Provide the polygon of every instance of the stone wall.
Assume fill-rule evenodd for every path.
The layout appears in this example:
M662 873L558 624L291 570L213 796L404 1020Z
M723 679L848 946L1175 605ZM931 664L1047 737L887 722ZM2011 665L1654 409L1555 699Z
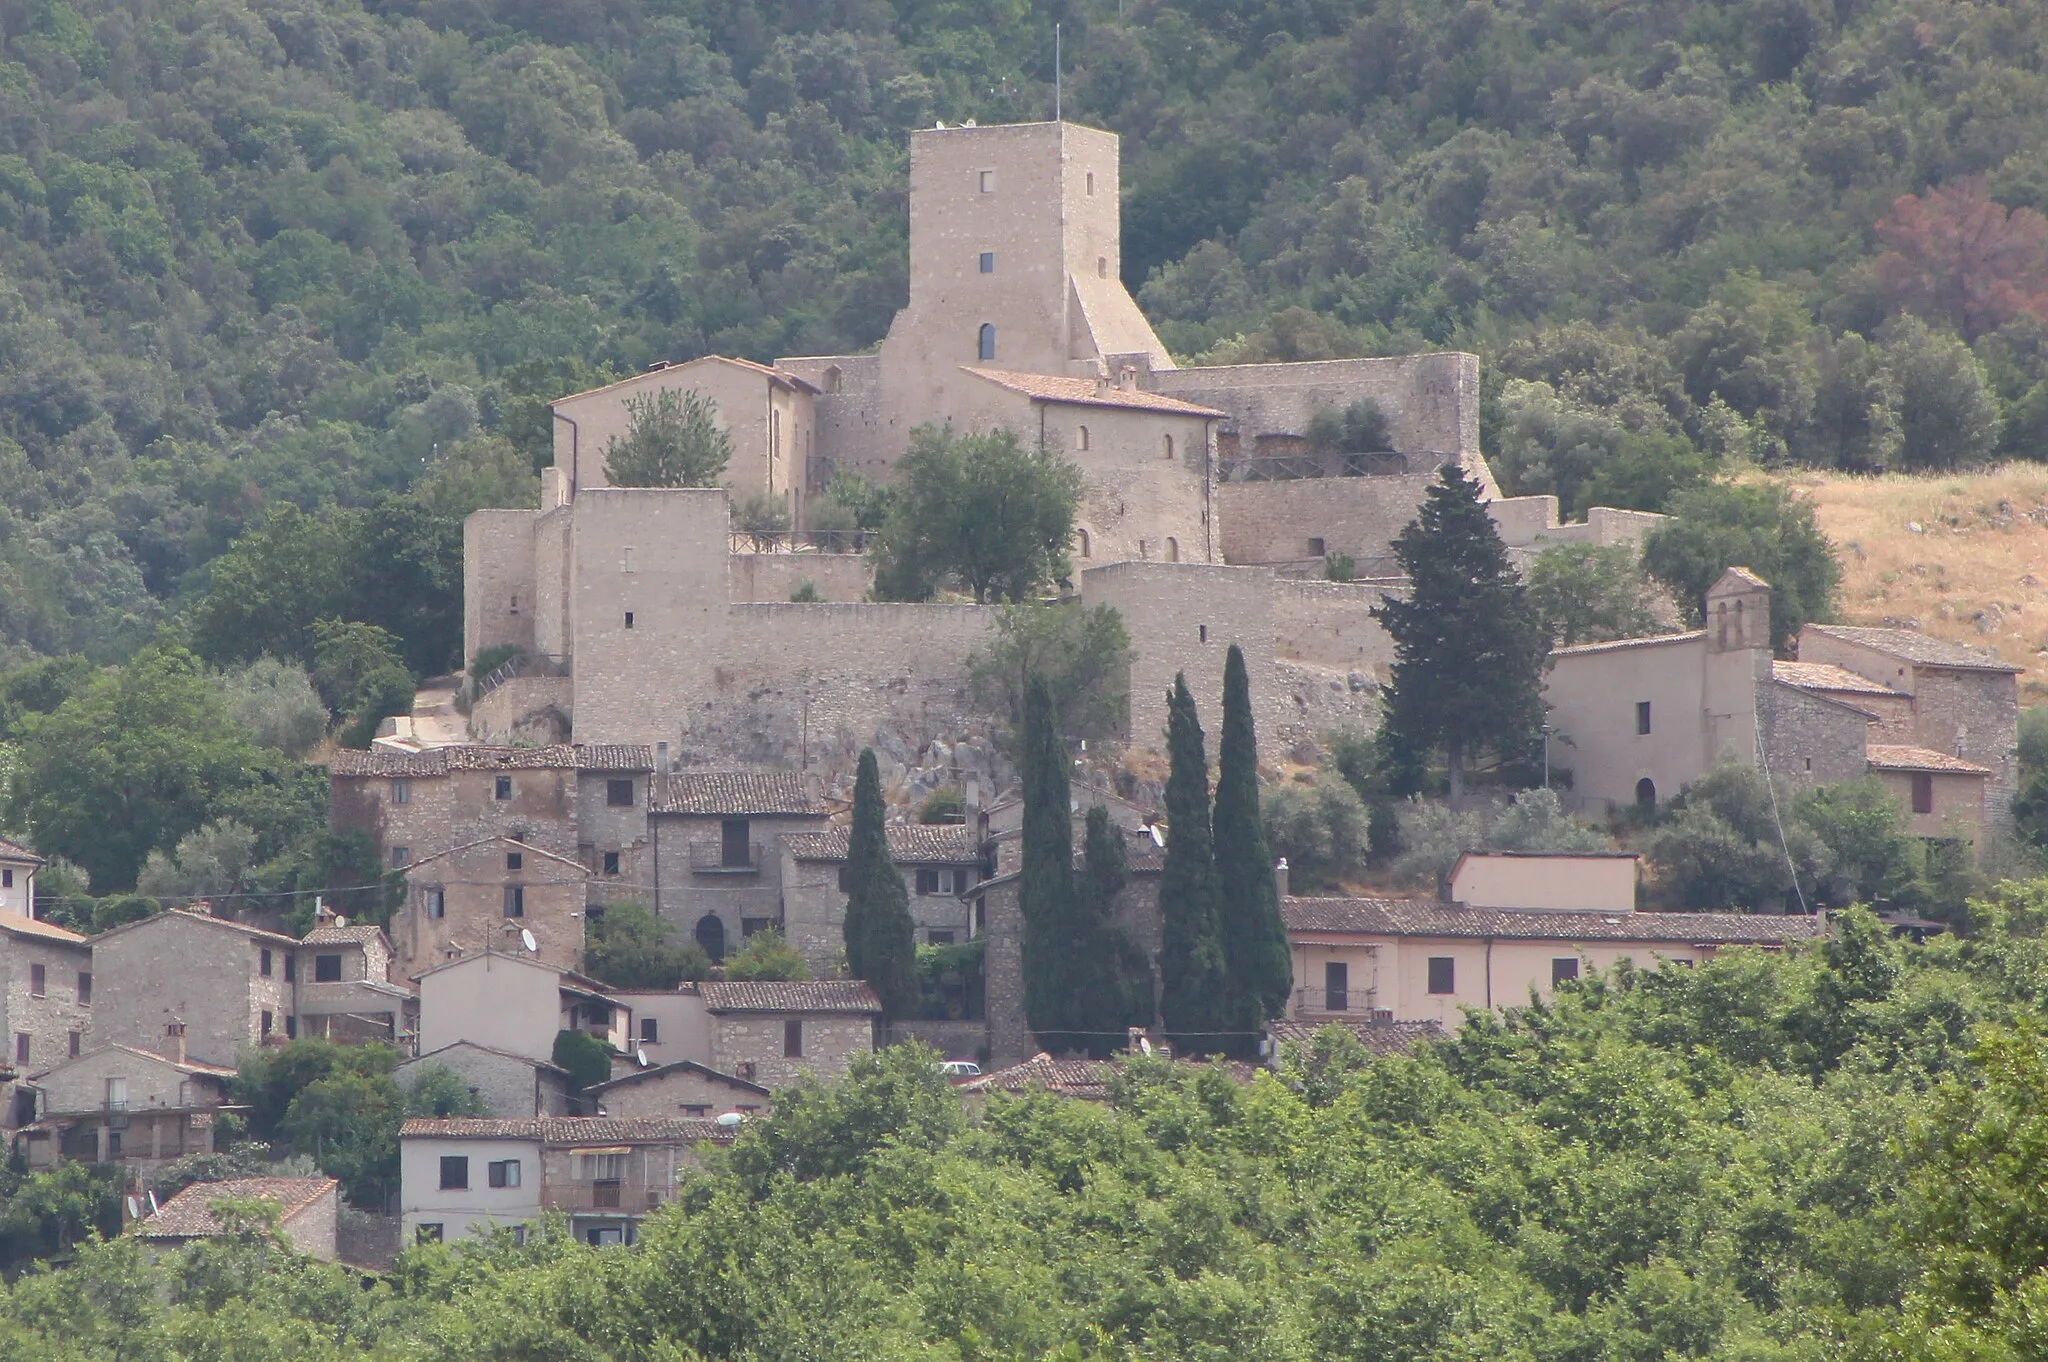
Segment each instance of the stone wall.
M487 509L476 512L464 521L464 639L510 644L533 649L536 609L533 533L537 510Z
M886 475L887 466L894 453L883 433L885 427L879 355L789 357L778 360L778 366L807 380L821 391L813 400L814 457L807 480L810 493L822 492L829 484L832 468L837 467L877 480Z
M612 1117L713 1117L729 1111L758 1111L770 1105L767 1097L752 1090L689 1068L678 1068L656 1076L605 1088L595 1095L605 1115Z
M1987 767L1994 774L1985 782L1982 797L1985 826L2003 831L2011 826L2010 806L2017 787L2018 680L2012 673L1916 666L1910 678L1919 745Z
M490 1116L513 1118L567 1114L566 1075L528 1059L471 1045L458 1044L401 1064L395 1072L401 1080L411 1081L420 1065L440 1065L454 1072L471 1091L483 1098Z
M402 1247L402 1221L398 1216L377 1214L342 1205L337 1212L337 1249L340 1261L351 1265L381 1271L389 1268Z
M285 959L294 942L257 936L234 924L173 911L96 940L93 1019L85 1048L117 1042L174 1057L178 1042L165 1031L171 1020L184 1022L186 1054L195 1061L233 1068L244 1049L261 1041L263 1014L270 1014L273 1034L281 1038L290 1008L290 988L284 981ZM263 952L271 954L269 974L262 972Z
M1038 1051L1036 1039L1029 1026L1024 1007L1022 972L1023 923L1019 898L1019 881L1013 876L992 883L982 891L978 936L985 938L984 959L987 1042L990 1050L989 1065L998 1068L1025 1061Z
M868 1015L842 1014L727 1012L712 1015L712 1068L776 1090L792 1085L806 1071L828 1080L846 1076L854 1055L873 1051L876 1022ZM802 1056L785 1056L786 1021L802 1022Z
M736 553L731 556L731 599L736 603L787 602L804 583L812 584L822 601L855 603L864 599L872 586L873 564L869 555L852 553Z
M918 1019L891 1023L887 1029L887 1041L892 1045L916 1041L938 1051L942 1058L976 1060L990 1048L986 1021L979 1020L938 1020Z
M1418 460L1455 458L1478 462L1479 367L1477 357L1457 351L1386 358L1335 360L1305 363L1200 367L1153 374L1149 385L1157 392L1229 411L1235 419L1241 452L1252 454L1258 435L1303 435L1319 410L1341 410L1363 397L1374 400L1388 419L1392 446L1410 457L1412 468Z
M1323 552L1348 554L1366 570L1376 570L1392 553L1392 541L1417 514L1428 486L1437 480L1436 467L1417 467L1411 459L1411 472L1401 475L1301 479L1267 482L1223 482L1215 489L1223 560L1233 564L1284 563L1320 557L1312 541L1321 540Z
M279 1225L280 1230L298 1252L321 1261L334 1261L338 1256L338 1186L330 1186L321 1196Z
M1273 584L1273 613L1276 653L1279 658L1347 672L1356 671L1383 681L1394 655L1392 640L1371 614L1388 590L1379 584L1335 582L1276 578ZM1405 589L1392 594L1405 597Z
M390 925L399 976L405 979L457 955L489 949L521 951L520 930L530 931L537 942L536 959L563 970L579 968L583 947L587 876L580 866L494 838L432 859L407 871L407 900ZM516 885L522 890L522 915L514 918L506 912L506 889ZM430 889L439 891L443 916L429 917L427 905ZM518 853L521 867L510 868L507 857Z
M330 826L337 831L361 830L373 834L380 863L397 868L487 837L516 836L522 842L562 857L575 857L578 843L575 801L577 772L567 764L552 768L519 767L502 770L460 770L441 775L405 777L405 803L396 803L393 777L339 776L330 779ZM500 775L512 780L512 798L500 800L494 795ZM407 853L401 861L393 857L399 848Z
M480 743L499 745L536 744L546 745L566 741L572 730L573 680L565 676L524 675L505 680L474 702L468 719L471 736Z
M1177 673L1184 671L1210 741L1212 759L1221 719L1221 689L1226 650L1234 642L1243 648L1257 718L1264 729L1292 719L1274 678L1273 576L1269 569L1125 562L1092 569L1083 574L1082 593L1086 605L1108 604L1120 612L1134 649L1130 690L1130 737L1134 747L1163 749L1167 697Z
M689 939L700 930L701 920L711 915L720 921L726 951L737 950L748 925L778 925L784 918L783 857L780 842L782 834L815 831L823 826L823 818L756 816L749 819L749 841L759 851L755 868L730 870L718 865L723 818L657 814L650 821L656 865L654 883L660 887L655 903L661 915L676 926L678 939Z
M1867 773L1865 753L1872 726L1862 714L1847 706L1774 681L1759 686L1758 710L1770 772L1774 777L1800 786L1859 779Z
M72 1054L73 1035L81 1036L91 1027L92 1007L79 1001L79 977L92 971L91 948L84 943L69 945L9 932L0 935L0 1037L6 1045L5 1058L18 1076L61 1063ZM15 1083L0 1084L0 1127L13 1127ZM35 966L42 966L43 986L41 997L31 992ZM20 1036L30 1038L25 1062L18 1051Z

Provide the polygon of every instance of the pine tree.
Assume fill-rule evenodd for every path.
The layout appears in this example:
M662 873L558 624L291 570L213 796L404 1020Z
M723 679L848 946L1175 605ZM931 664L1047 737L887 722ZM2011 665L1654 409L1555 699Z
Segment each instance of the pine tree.
M1543 718L1541 680L1548 649L1541 622L1529 604L1475 483L1459 465L1449 464L1428 491L1421 513L1395 540L1395 555L1412 586L1407 601L1387 597L1373 611L1395 643L1387 722L1396 745L1412 757L1443 748L1448 758L1451 805L1462 806L1466 760L1477 748L1519 753L1537 741Z
M1069 760L1061 738L1048 684L1041 676L1029 678L1024 697L1020 767L1023 786L1022 860L1019 887L1020 910L1023 922L1022 967L1026 1019L1042 1045L1054 1054L1073 1047L1072 1031L1084 1028L1077 1014L1077 968L1079 954L1074 906Z
M1280 912L1271 853L1263 827L1258 784L1256 739L1247 670L1242 650L1234 643L1227 652L1223 691L1223 715L1213 819L1214 858L1220 891L1218 933L1229 977L1236 1031L1257 1031L1269 1019L1282 1015L1292 983L1291 955Z
M1202 729L1184 674L1178 674L1168 701L1169 774L1165 790L1168 835L1160 886L1163 939L1160 966L1162 979L1161 1014L1165 1027L1187 1047L1214 1048L1218 1032L1228 1029L1227 975L1218 934L1218 885L1212 851L1208 776Z
M848 853L849 894L844 929L849 974L868 983L880 1000L886 1017L893 1020L916 1013L922 996L916 968L914 925L909 910L907 889L889 854L886 841L885 808L876 759L871 749L863 749L858 762Z

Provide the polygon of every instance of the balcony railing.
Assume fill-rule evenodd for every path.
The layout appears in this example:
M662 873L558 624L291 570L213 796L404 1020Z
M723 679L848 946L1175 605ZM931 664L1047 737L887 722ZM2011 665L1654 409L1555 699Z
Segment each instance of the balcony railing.
M693 841L689 845L689 865L692 872L710 874L735 874L758 873L762 865L763 849L760 843L749 843L744 850L745 860L736 859L733 854L742 850L737 847L729 847L722 841Z
M636 1180L584 1180L549 1184L544 1189L541 1201L544 1208L571 1214L613 1213L623 1216L643 1215L665 1203L674 1194L672 1185Z
M762 531L734 530L729 533L729 552L737 554L861 554L867 552L875 536L873 531Z
M1295 1000L1296 1015L1343 1015L1374 1019L1376 1012L1376 991L1369 988L1341 988L1315 987L1297 989Z

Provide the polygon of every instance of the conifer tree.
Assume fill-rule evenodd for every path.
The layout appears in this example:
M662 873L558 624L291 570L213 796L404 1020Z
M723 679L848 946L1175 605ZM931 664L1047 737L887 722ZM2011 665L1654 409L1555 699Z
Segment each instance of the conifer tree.
M1439 482L1430 486L1419 516L1395 539L1395 556L1412 586L1407 601L1387 597L1373 612L1395 642L1387 722L1395 747L1414 758L1442 748L1448 757L1451 806L1462 806L1466 760L1478 748L1518 752L1537 741L1543 718L1541 679L1548 651L1547 639L1480 495L1480 487L1456 464L1445 465Z
M1085 1047L1093 1055L1103 1056L1121 1047L1129 1026L1151 1027L1156 1017L1152 966L1144 951L1112 920L1117 899L1128 882L1128 859L1123 832L1111 821L1107 808L1096 804L1087 813L1082 869L1076 891L1077 915L1083 926L1084 1000L1088 1034Z
M1160 885L1162 923L1161 1014L1165 1027L1186 1046L1211 1050L1229 1023L1228 982L1218 931L1218 885L1212 847L1207 766L1202 729L1184 674L1178 674L1168 701L1169 772L1165 793L1168 834Z
M1072 1031L1086 1028L1076 1011L1080 1005L1078 978L1082 942L1078 941L1072 861L1071 800L1067 754L1059 730L1048 683L1036 674L1027 680L1024 700L1020 764L1023 788L1022 858L1018 902L1023 922L1022 967L1026 1019L1042 1045L1054 1054L1073 1047Z
M1214 858L1220 891L1218 933L1229 978L1237 1031L1254 1031L1283 1012L1292 983L1291 956L1280 912L1270 848L1263 827L1258 784L1256 740L1247 669L1241 649L1234 643L1227 652L1223 691L1223 715L1213 819Z
M916 968L914 926L909 910L907 890L889 854L886 841L885 810L877 761L871 749L863 749L858 762L848 853L849 895L844 927L848 968L852 977L867 981L881 1001L885 1017L892 1020L915 1014L922 997Z

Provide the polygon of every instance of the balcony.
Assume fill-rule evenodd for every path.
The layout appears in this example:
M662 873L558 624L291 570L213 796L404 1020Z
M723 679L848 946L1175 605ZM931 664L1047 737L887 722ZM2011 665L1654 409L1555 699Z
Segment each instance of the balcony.
M763 860L763 846L756 841L741 845L719 840L694 841L689 844L689 868L693 874L721 875L759 874Z
M1296 989L1293 1014L1298 1017L1328 1015L1356 1017L1363 1020L1384 1020L1375 1006L1375 990L1369 988L1361 989L1317 987Z
M550 1183L544 1188L541 1199L542 1208L572 1215L609 1214L623 1216L643 1215L665 1203L673 1195L673 1188L667 1184L630 1180L603 1179Z

